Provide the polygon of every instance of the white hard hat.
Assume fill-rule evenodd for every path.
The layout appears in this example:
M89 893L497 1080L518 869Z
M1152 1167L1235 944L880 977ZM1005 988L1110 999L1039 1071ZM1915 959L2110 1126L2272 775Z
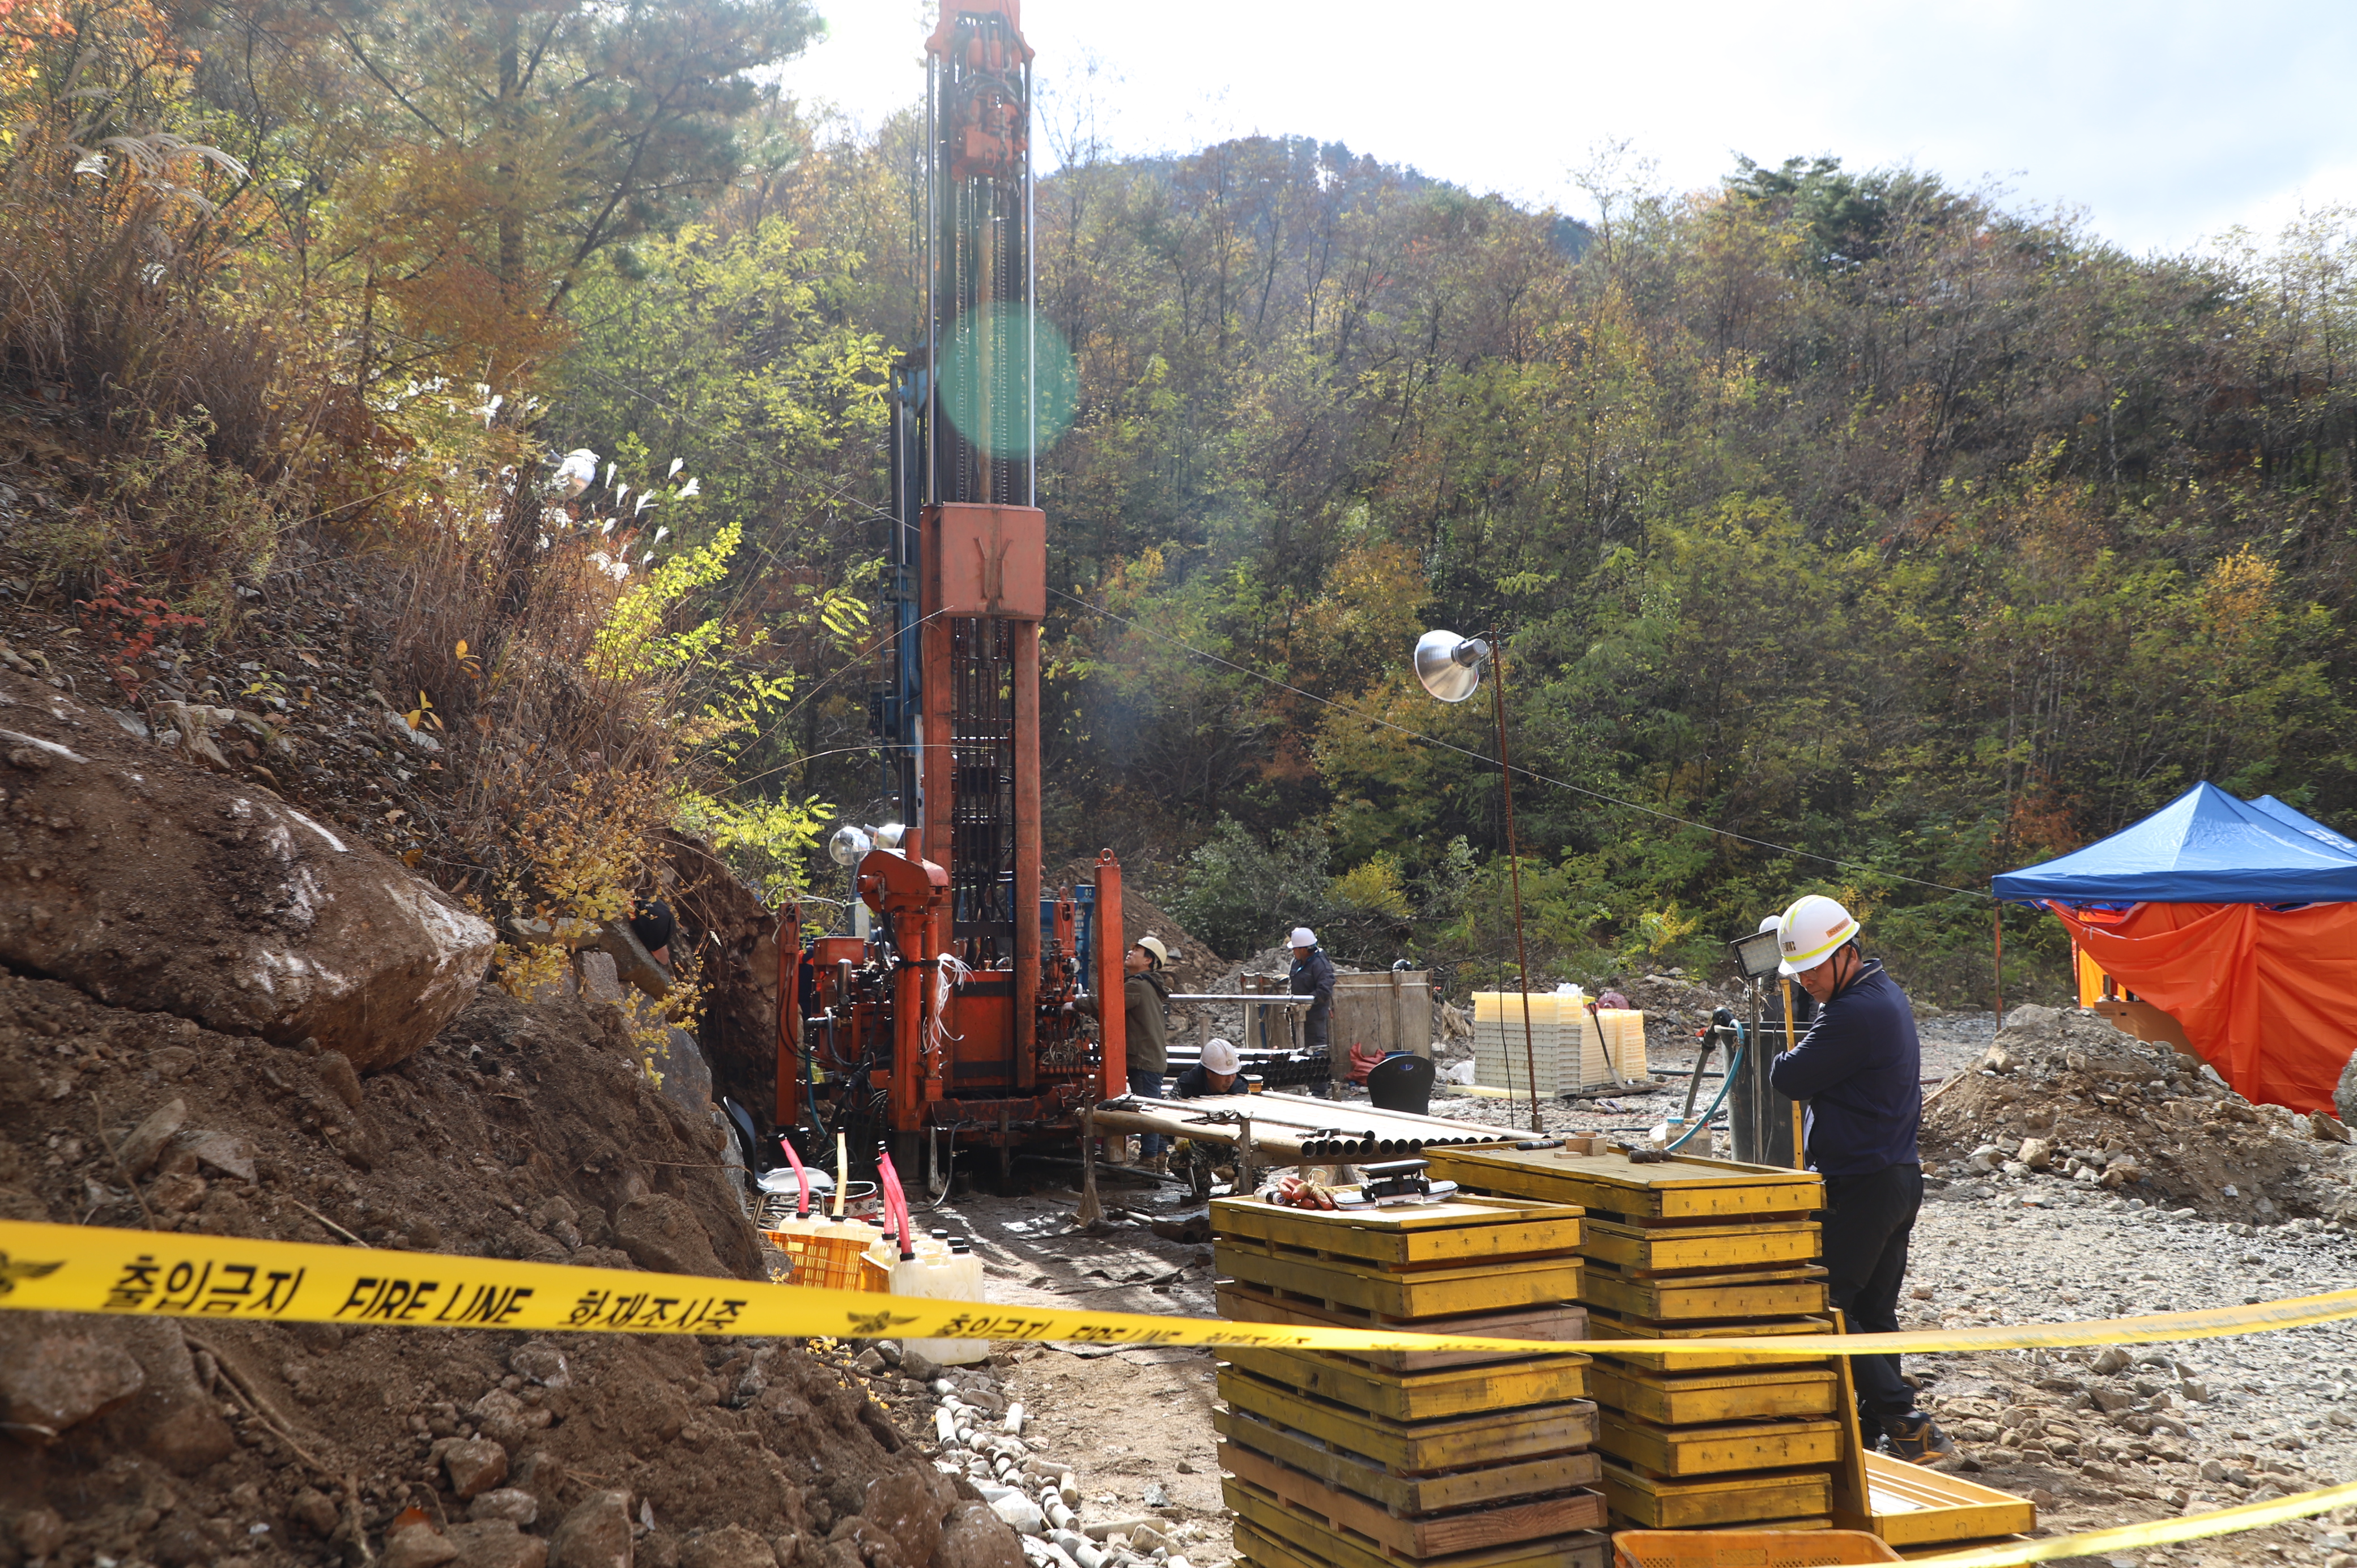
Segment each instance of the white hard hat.
M1781 929L1781 914L1770 914L1761 918L1757 931L1763 932Z
M1140 938L1134 945L1147 951L1158 965L1167 965L1169 956L1167 947L1157 937L1148 935Z
M1297 927L1292 930L1287 944L1293 948L1315 948L1318 944L1316 934L1308 927Z
M1201 1066L1207 1073L1227 1076L1239 1072L1241 1064L1237 1047L1225 1038L1214 1037L1206 1042L1201 1053Z
M1859 925L1838 901L1822 895L1808 895L1797 900L1785 910L1779 922L1781 975L1796 976L1818 965L1858 934Z

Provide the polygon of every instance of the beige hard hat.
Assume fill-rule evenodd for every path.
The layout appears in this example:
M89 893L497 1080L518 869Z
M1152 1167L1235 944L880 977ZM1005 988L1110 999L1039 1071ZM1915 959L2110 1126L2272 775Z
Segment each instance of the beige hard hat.
M1157 965L1167 965L1169 956L1166 945L1157 937L1149 935L1138 939L1135 945L1146 950Z

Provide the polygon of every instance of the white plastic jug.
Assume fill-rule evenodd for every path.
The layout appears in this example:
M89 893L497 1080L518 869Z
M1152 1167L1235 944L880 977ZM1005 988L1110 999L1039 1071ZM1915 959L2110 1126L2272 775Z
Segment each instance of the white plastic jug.
M894 1265L891 1290L897 1295L975 1302L984 1300L984 1278L981 1259L959 1246L920 1237L917 1258L898 1261ZM962 1338L920 1338L904 1340L904 1349L916 1349L940 1366L975 1365L988 1358L988 1340Z

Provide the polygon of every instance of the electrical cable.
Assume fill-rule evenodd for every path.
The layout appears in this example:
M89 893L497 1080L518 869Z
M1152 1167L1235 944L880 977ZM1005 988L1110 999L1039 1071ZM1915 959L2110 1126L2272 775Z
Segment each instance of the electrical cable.
M1744 1060L1749 1046L1748 1040L1738 1044L1717 1095L1711 1104L1680 1137L1667 1145L1665 1152L1674 1153L1699 1132L1710 1125L1713 1119L1726 1101Z
M1867 863L1849 861L1719 828L1551 777L1517 766L1510 770L1541 784L1575 793L1663 821L1769 850L1937 890L1983 899L1994 898L1987 891L1966 889L1892 872ZM1485 764L1492 759L1480 752L1397 724L1360 708L1308 691L1100 607L1050 586L1047 592L1085 610L1244 675L1414 740L1461 755Z

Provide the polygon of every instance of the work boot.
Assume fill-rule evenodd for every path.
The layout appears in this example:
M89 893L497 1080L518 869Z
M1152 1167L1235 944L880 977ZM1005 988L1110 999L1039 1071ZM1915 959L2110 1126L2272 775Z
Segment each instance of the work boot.
M1954 1444L1928 1414L1915 1411L1905 1415L1882 1418L1885 1446L1893 1456L1919 1465L1928 1465L1956 1454Z
M1144 1161L1145 1168L1159 1176L1168 1175L1169 1163L1168 1155L1157 1155Z

